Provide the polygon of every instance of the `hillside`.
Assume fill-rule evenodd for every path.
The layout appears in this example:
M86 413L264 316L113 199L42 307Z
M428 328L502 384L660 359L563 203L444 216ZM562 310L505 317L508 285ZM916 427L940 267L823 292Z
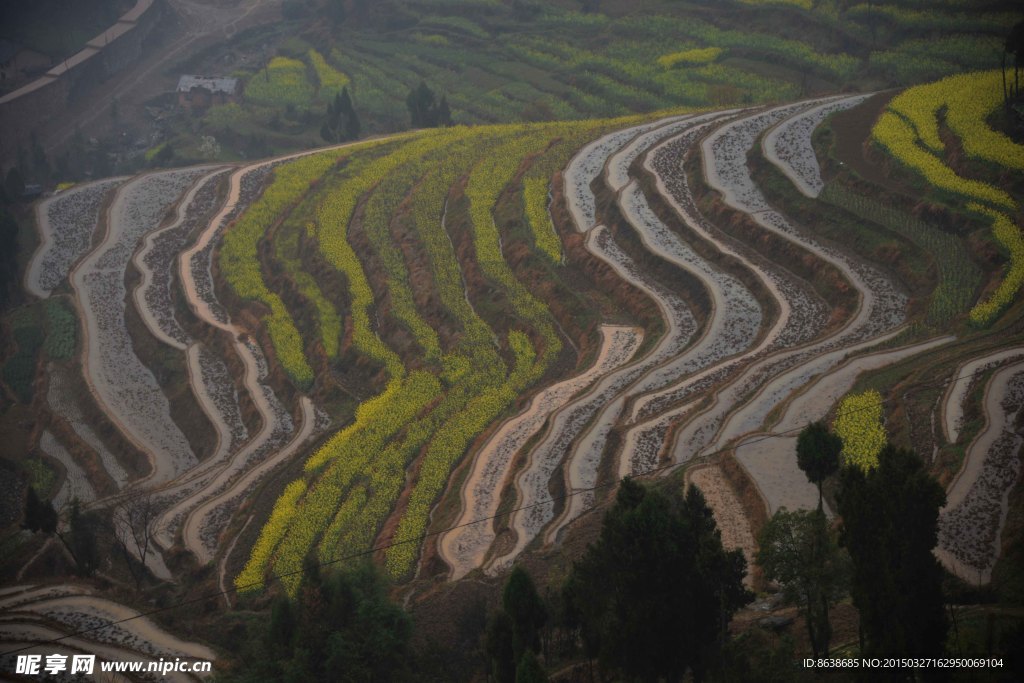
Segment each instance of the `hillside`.
M170 144L184 157L190 137L224 126L220 155L183 165L77 183L13 211L36 235L14 305L4 318L2 434L9 443L4 552L4 647L71 633L63 651L82 647L80 630L100 620L196 600L203 609L171 609L89 633L115 656L232 658L242 624L266 614L268 595L297 596L308 564L353 566L372 557L422 625L463 613L477 584L493 604L497 582L517 563L556 593L624 476L703 488L726 547L744 551L756 591L773 592L755 568L757 535L778 509L814 509L819 492L796 464L797 433L819 419L843 438L845 463L869 468L885 442L914 449L946 492L935 549L951 593L995 616L1021 600L1021 409L1024 398L1024 245L1021 241L1024 154L1017 117L1004 101L1003 74L989 62L1009 14L998 2L980 13L952 0L933 12L905 3L838 8L828 3L742 3L731 16L701 3L648 3L631 11L607 1L591 14L525 2L448 0L435 3L341 4L330 32L320 6L287 3L288 20L238 39L282 37L264 71L249 73L243 103L213 108ZM265 133L260 116L295 117L295 129L275 138L283 151L320 125L317 112L345 86L364 125L360 138L239 161L230 138ZM28 487L66 516L76 498L95 521L93 571L54 534L19 532ZM455 125L405 130L405 93L421 79L447 97ZM441 630L442 646L474 653L481 635ZM836 510L834 477L825 484L826 508ZM1011 619L989 627L1012 634Z

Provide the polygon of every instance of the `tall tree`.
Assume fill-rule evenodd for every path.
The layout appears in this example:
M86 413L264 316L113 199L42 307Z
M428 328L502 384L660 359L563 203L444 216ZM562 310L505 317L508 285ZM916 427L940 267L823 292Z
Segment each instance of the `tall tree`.
M942 570L932 551L936 544L938 512L945 502L945 491L927 472L922 461L913 451L888 445L880 452L878 467L865 472L858 467L843 467L837 501L842 520L841 541L849 551L853 566L851 596L860 613L862 652L867 656L881 656L897 652L909 657L928 657L942 654L948 626L941 589Z
M1011 27L1004 44L1003 58L1004 78L1004 97L1006 100L1018 98L1021 93L1019 75L1021 69L1024 65L1024 19ZM1014 59L1014 86L1008 93L1005 78L1005 61L1006 55L1012 55Z
M796 447L798 465L805 474L810 482L817 485L819 495L818 510L822 510L822 485L824 480L839 469L839 457L843 447L842 439L828 430L827 426L821 421L811 423L799 434Z
M412 128L425 128L452 125L451 112L445 95L439 103L434 93L422 80L419 85L410 91L406 99L406 103L410 116Z
M547 620L547 611L539 595L529 574L521 567L517 565L511 573L503 591L502 600L504 610L511 617L513 626L513 647L515 658L519 659L525 651L540 652L540 632Z
M702 680L716 660L727 637L727 625L735 611L753 597L741 584L747 566L740 550L725 552L711 512L699 490L691 486L684 496L670 495L627 479L620 486L615 506L606 514L599 539L573 567L566 592L602 667L620 670L627 679L679 681L689 671L696 682Z
M346 140L354 140L359 137L361 130L361 125L348 90L347 86L343 86L340 96L340 108L344 131Z
M760 534L757 561L767 579L780 583L786 602L799 605L804 615L814 657L827 655L831 636L829 609L847 592L849 581L849 557L839 546L836 532L830 528L822 510L791 512L782 507L767 523Z
M151 493L145 493L122 500L114 508L112 518L115 540L138 591L145 571L145 559L150 549L152 538L152 522L157 512Z
M17 261L19 242L18 236L19 226L13 216L4 208L0 207L0 311L5 310L10 299L12 290L16 290L19 277L19 270Z
M273 605L269 619L253 623L235 670L223 678L227 682L311 681L378 681L409 680L411 673L409 666L411 623L407 615L388 599L386 583L374 566L367 563L340 571L321 574L315 562L307 561L304 566L302 583L295 599L280 598Z
M33 487L29 485L27 493L24 520L22 524L23 528L33 532L40 531L47 534L53 533L57 529L58 516L51 502L41 500Z
M71 554L76 564L76 572L81 576L90 577L99 566L101 558L97 542L102 523L98 515L92 511L83 511L78 500L73 498L70 505L68 516L68 531L66 536L58 528L57 535Z
M539 661L534 653L528 650L520 659L516 668L515 683L546 683L548 679Z
M447 100L446 95L442 95L438 108L438 120L437 125L441 127L450 127L453 125L451 111Z

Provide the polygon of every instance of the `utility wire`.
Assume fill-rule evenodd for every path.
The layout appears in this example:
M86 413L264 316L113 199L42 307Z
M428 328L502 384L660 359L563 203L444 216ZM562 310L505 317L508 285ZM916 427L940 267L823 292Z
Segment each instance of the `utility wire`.
M439 530L425 533L416 537L394 541L362 551L341 556L315 563L318 568L368 556L393 547L421 541L461 528L502 518L518 512L554 503L582 494L617 486L620 482L616 480L590 487L574 489L570 492L530 504L521 506ZM64 640L122 624L126 622L258 587L274 581L304 573L304 569L270 575L268 580L239 585L168 605L104 624L72 632L51 640L37 641L19 648L0 653L0 657L6 657L35 647L58 643ZM689 461L681 463L674 462L647 470L633 477L646 477L734 450L734 446L728 446L699 456ZM787 437L801 432L804 426L783 431L760 434L741 442L747 445L770 439ZM910 389L924 389L953 383L987 372L986 367L948 381L922 382L913 384ZM843 416L870 410L870 406L848 409ZM596 501L588 510L604 507L607 501Z

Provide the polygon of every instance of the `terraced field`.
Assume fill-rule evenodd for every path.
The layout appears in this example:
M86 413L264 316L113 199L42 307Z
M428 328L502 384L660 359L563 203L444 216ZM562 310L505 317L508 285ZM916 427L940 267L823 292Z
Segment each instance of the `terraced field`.
M843 397L866 386L881 391L884 421L896 435L919 385L949 387L924 418L942 429L910 433L925 456L969 444L943 516L940 556L953 567L986 580L998 559L1010 492L1019 477L1021 387L1016 187L992 187L943 206L972 227L945 237L959 251L933 255L884 221L836 207L838 193L868 192L820 143L821 131L872 101L868 95L842 95L779 105L582 121L424 130L245 164L178 169L94 183L47 200L37 210L42 243L27 274L27 290L40 297L71 291L81 324L80 363L50 358L39 448L61 473L53 499L63 505L74 496L101 511L128 497L147 496L154 502L152 572L170 581L207 564L218 588L253 592L278 579L294 595L305 557L327 562L371 554L398 580L504 571L523 553L556 545L609 496L621 475L652 476L695 465L691 479L716 491L708 500L727 525L729 542L750 552L759 513L816 504L816 492L796 466L794 436L808 421L832 418ZM945 271L906 274L901 258L964 260L990 230L1007 249L1008 273L995 265L940 328L926 317ZM36 596L27 588L1 630L8 643L55 632L33 615L104 615L123 608L75 593ZM909 154L886 170L898 184L947 161L943 151L914 149L936 160L920 167ZM915 95L913 89L894 99L875 130L880 145L899 153L886 127ZM831 231L811 210L856 227ZM128 638L117 647L155 655ZM159 652L195 647L166 640ZM984 415L983 427L964 421L964 413ZM755 493L738 495L736 476ZM77 397L65 385L89 389Z

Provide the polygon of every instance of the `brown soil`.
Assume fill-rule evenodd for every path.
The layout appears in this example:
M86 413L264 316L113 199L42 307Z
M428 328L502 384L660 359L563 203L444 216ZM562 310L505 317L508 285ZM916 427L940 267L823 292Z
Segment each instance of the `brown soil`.
M863 179L881 186L890 186L893 180L885 167L868 157L867 149L870 144L871 129L888 103L897 92L885 91L874 95L857 106L838 113L832 118L829 127L834 137L832 156L840 163L850 169Z

